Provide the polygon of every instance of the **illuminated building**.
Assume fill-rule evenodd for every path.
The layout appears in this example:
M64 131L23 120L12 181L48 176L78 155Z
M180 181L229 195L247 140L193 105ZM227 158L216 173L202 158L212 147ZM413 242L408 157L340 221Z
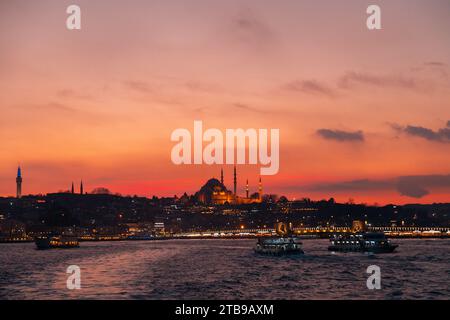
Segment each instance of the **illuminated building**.
M365 223L364 221L358 220L354 220L352 223L352 231L354 232L358 232L365 231L366 228Z
M260 179L259 183L259 187L257 197L253 196L249 197L249 191L248 178L246 184L246 197L241 197L237 195L237 174L236 167L234 167L233 192L227 189L223 182L223 168L221 171L221 181L214 178L210 179L206 183L195 195L196 199L200 202L207 204L220 205L227 204L239 204L262 203L262 184Z

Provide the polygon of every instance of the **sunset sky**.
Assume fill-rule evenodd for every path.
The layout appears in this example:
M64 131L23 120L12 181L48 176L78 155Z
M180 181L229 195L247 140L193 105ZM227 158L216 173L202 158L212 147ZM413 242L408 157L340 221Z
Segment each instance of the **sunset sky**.
M373 204L450 202L450 0L345 1L263 0L120 0L80 0L74 1L50 0L0 0L0 151L0 196L15 195L15 177L18 164L22 166L24 195L68 190L73 180L77 186L82 178L87 191L101 186L122 194L169 196L195 192L211 177L219 178L221 166L175 165L170 160L172 130L179 128L193 129L193 120L202 120L205 128L280 128L280 172L274 176L263 176L264 192L300 198L349 200ZM238 192L244 194L245 179L249 179L251 191L256 191L260 166L240 165L238 169ZM71 4L80 5L82 14L82 29L69 31L66 27L66 8ZM382 9L382 30L368 31L366 7L377 3ZM232 166L224 166L225 184L232 190Z

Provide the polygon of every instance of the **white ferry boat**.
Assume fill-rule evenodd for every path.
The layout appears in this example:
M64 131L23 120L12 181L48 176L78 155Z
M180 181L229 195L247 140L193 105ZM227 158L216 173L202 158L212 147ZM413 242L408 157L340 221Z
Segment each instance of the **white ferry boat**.
M301 247L302 243L301 243L299 238L292 234L291 228L289 224L283 223L276 223L275 228L278 236L270 237L260 237L254 249L256 253L260 254L275 255L298 254L303 254L304 252Z

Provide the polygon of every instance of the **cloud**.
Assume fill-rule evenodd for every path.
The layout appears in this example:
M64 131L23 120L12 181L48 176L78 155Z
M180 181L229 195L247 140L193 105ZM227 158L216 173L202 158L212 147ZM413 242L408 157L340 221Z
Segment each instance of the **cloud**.
M67 99L76 99L90 101L94 100L94 99L91 95L85 94L81 94L71 89L61 89L63 90L58 90L56 94L57 94L58 98Z
M258 113L262 112L262 111L258 109L248 105L241 103L233 103L232 106L239 109L244 110L255 112L259 112Z
M399 131L411 136L419 137L427 140L435 142L448 143L450 142L450 121L447 121L446 127L438 129L436 132L432 129L420 126L415 126L409 125L405 127L398 125L390 125L397 131Z
M275 39L274 33L267 23L253 11L248 9L242 11L234 17L232 18L230 27L231 31L230 35L231 35L233 41L238 42L257 49L266 48L273 48L272 44Z
M217 93L223 90L219 87L219 86L202 82L196 81L189 81L185 83L185 87L189 90L195 92L213 93Z
M401 176L390 179L378 180L363 179L331 183L318 184L297 188L300 190L305 191L330 193L331 197L334 193L349 192L359 192L382 191L396 191L401 195L413 198L421 198L431 193L430 189L442 189L450 191L450 174L446 175L427 175Z
M363 142L364 140L364 135L362 131L356 131L352 132L340 130L324 129L319 129L318 131L317 129L317 134L324 138L328 140L334 140L342 142L347 142L345 141L354 142Z
M406 181L399 181L397 185L397 189L401 195L407 196L415 198L421 198L424 196L429 194L429 191L423 187L419 185L417 185L411 184Z
M426 195L430 193L429 188L450 188L450 175L418 175L416 176L404 176L398 177L396 185L397 191L402 195L403 195L415 198L421 198Z
M304 80L302 81L294 81L287 84L282 87L286 90L312 94L316 94L323 95L330 97L331 97L335 96L335 92L332 89L325 85L315 80Z
M417 81L412 78L407 78L402 76L390 75L376 75L367 73L357 72L348 72L339 79L338 82L339 87L346 89L352 88L356 85L365 85L381 87L398 87L408 89L416 89L419 87Z
M153 91L147 83L143 81L127 80L129 81L123 81L123 84L128 88L141 93L152 93Z
M439 134L430 129L424 127L416 126L411 126L409 125L403 129L405 133L410 134L408 135L418 136L427 139L427 140L438 141L440 140Z
M414 67L410 70L421 73L423 75L430 76L435 75L439 76L440 79L446 81L444 84L447 88L448 85L447 82L449 76L448 73L448 65L445 63L437 61L427 61L429 62L425 62L419 66Z
M52 112L73 113L77 113L80 111L65 104L53 101L50 102L41 104L24 104L16 105L15 108L24 111L28 112L26 113L33 112Z
M356 180L340 182L329 184L320 184L307 187L307 191L322 192L331 192L352 191L358 191L362 190L366 191L383 189L392 185L390 182L384 181L378 181L366 179L359 179L361 180Z
M83 125L98 126L109 126L113 124L117 124L132 121L134 120L129 114L105 112L94 108L75 108L70 105L74 103L63 103L56 101L50 101L46 103L30 103L13 105L10 112L10 117L23 120L23 123L28 125L36 123L36 117L40 117L38 121L42 123L41 128L47 130L52 130L60 126L54 127L57 123L62 126L68 123L72 124L76 122ZM4 126L8 125L12 126L17 125L18 122L2 123L3 118L0 118L0 124ZM42 117L42 115L52 115L50 116L46 116Z
M429 61L431 62L427 62L423 63L427 66L440 67L445 67L446 65L445 63L441 62L433 61Z

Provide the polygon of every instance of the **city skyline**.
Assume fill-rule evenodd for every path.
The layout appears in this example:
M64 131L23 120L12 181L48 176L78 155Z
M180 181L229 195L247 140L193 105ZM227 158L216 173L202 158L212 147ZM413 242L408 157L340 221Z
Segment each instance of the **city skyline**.
M245 185L243 190L238 189L238 175L236 165L234 165L233 173L232 177L233 185L233 191L226 189L226 191L233 195L241 198L245 198L250 199L250 193L258 195L258 199L261 199L263 194L263 188L262 179L260 176L257 180L259 181L255 185L250 188L248 178L245 179ZM25 196L29 195L30 196L39 195L62 192L65 193L78 194L82 195L95 192L99 190L108 191L115 195L120 193L114 193L114 190L110 190L102 186L94 186L91 192L85 191L84 186L83 179L81 179L77 190L73 181L71 183L69 189L59 189L58 191L46 192L42 192L35 194L25 194ZM21 198L23 194L22 193L22 184L23 180L22 175L22 169L20 164L17 169L16 184L16 198ZM220 179L215 177L211 177L207 182L213 180L217 180L220 184L226 188L226 186L223 167L221 167L220 174ZM122 196L134 196L137 194L126 194ZM144 195L147 197L157 196L159 195ZM241 194L245 194L245 197L241 196ZM183 196L175 194L174 196ZM186 190L183 194L187 194ZM5 197L13 197L9 195Z
M243 183L238 177L237 166L233 164L232 174L226 179L227 176L224 173L224 166L221 165L220 174L216 176L214 175L197 183L193 190L185 190L178 193L168 193L167 195L149 194L123 194L110 189L104 186L94 185L89 190L85 189L83 179L78 180L80 181L77 189L73 180L67 189L63 188L46 192L28 193L22 194L22 187L23 180L22 173L22 167L19 165L17 169L17 175L15 180L16 184L16 195L0 195L0 197L7 198L20 198L23 196L33 196L60 193L83 194L96 194L99 192L105 192L126 197L129 196L138 196L148 198L156 197L159 198L183 197L184 194L194 196L210 183L216 181L225 188L224 192L229 193L232 197L236 197L236 200L231 201L227 198L226 202L233 204L256 203L260 202L263 196L269 196L286 197L290 201L309 199L316 201L333 199L335 201L343 203L358 203L377 206L380 205L394 204L401 205L420 203L415 201L400 203L396 202L386 203L381 203L377 202L371 203L357 201L357 199L350 197L346 199L337 198L331 194L327 197L321 198L312 198L306 195L297 197L291 197L284 194L273 192L264 193L261 175L256 179L257 183L249 185L249 178L243 178ZM245 199L259 199L259 201L245 201ZM432 202L435 203L449 203L449 200L440 202ZM221 200L214 204L223 204ZM431 203L422 203L425 204L433 204ZM238 198L241 201L237 202Z
M176 166L170 160L171 132L177 128L190 127L194 120L202 120L207 128L280 128L280 169L277 175L264 178L265 191L293 198L308 197L313 199L334 198L343 203L352 197L357 202L387 204L446 202L450 193L450 106L450 46L447 32L450 28L448 1L378 1L382 11L382 30L369 31L366 26L366 3L354 0L343 3L322 0L311 3L287 0L275 3L251 0L219 2L152 2L132 1L125 9L119 2L102 2L79 1L83 16L82 30L68 31L65 25L67 4L49 0L30 3L21 0L1 4L0 41L7 43L0 54L2 69L0 84L2 153L0 157L0 196L15 195L14 174L18 160L26 170L23 194L54 192L81 178L86 181L86 190L103 187L122 194L170 196L194 192L200 182L216 176L221 166ZM238 166L242 176L237 189L244 190L245 177L257 177L260 166ZM232 166L223 166L228 173Z

